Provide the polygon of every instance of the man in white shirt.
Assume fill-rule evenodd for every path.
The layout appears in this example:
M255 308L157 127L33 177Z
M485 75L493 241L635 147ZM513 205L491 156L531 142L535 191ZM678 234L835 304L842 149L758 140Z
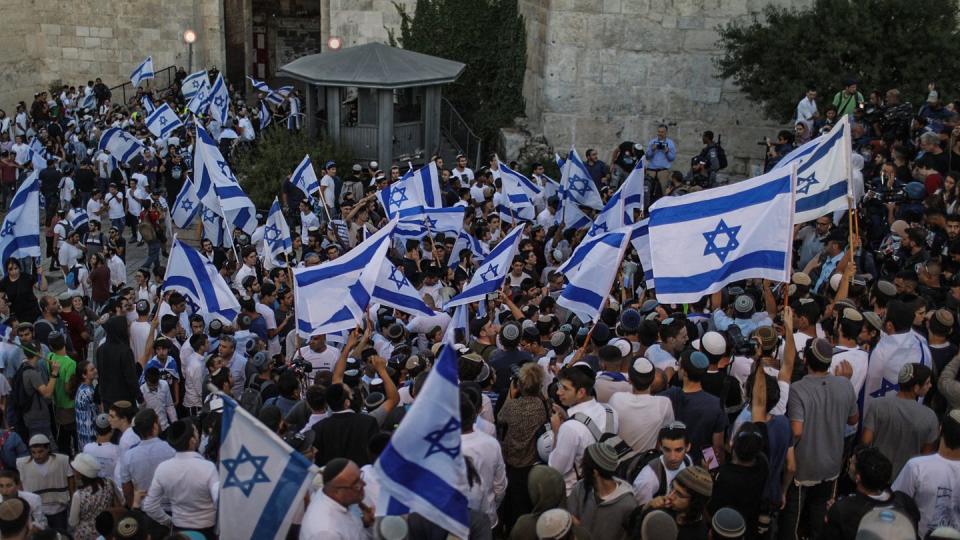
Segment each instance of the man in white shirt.
M340 349L326 344L326 335L313 335L309 340L307 345L298 349L298 355L313 366L314 373L321 371L332 371L340 355Z
M662 455L648 463L638 474L633 483L633 489L638 505L643 506L655 497L667 494L674 479L683 469L693 464L691 458L687 455L690 449L690 444L684 424L679 422L671 422L661 429L658 435Z
M220 482L216 465L195 452L200 440L200 433L190 420L180 420L172 424L167 432L167 441L176 451L175 456L159 465L156 469L148 492L143 502L143 511L159 524L179 530L197 530L209 538L215 537L215 530ZM166 512L165 507L170 507L170 513Z
M558 398L567 410L554 403L550 421L554 436L554 448L549 457L547 464L564 475L566 491L568 496L579 477L580 463L586 447L598 441L591 431L581 419L589 418L595 428L603 432L617 433L619 429L617 414L613 412L611 422L607 421L607 410L591 396L595 379L590 369L583 365L572 365L562 369L558 376L559 382L557 390Z
M149 319L150 303L145 300L138 300L135 305L137 315L137 319L130 324L129 335L130 333L130 346L133 351L135 359L140 359L144 352L151 325Z
M117 458L118 463L122 459L125 452L140 442L140 438L134 431L132 425L133 419L137 411L135 406L128 401L123 400L112 403L109 408L108 418L113 429L121 433Z
M660 341L647 349L645 355L656 367L664 372L668 380L672 377L678 366L677 359L687 343L688 338L686 325L683 320L668 318L661 324L659 333Z
M40 496L35 493L21 490L17 480L18 476L16 471L12 470L4 470L0 472L0 495L4 501L14 497L20 497L29 503L32 522L33 530L38 531L43 530L47 528L47 521L42 509L42 500Z
M607 404L617 412L620 423L618 435L638 453L646 452L656 446L656 437L660 428L674 420L674 413L670 400L662 396L651 396L650 388L655 378L655 370L653 364L647 359L642 357L635 360L629 369L628 374L632 388L632 392L618 392L613 394Z
M80 242L80 233L76 230L72 230L67 235L65 241L60 243L58 254L58 262L65 276L79 261L84 260L84 253L85 247ZM80 283L75 286L79 287Z
M112 183L109 186L108 193L105 197L105 202L108 207L108 216L113 226L117 227L122 235L125 224L125 212L126 212L123 195L116 184Z
M246 108L242 108L238 114L238 118L237 125L240 132L241 139L245 141L253 141L256 137L256 133Z
M104 205L103 202L103 195L98 189L94 189L91 194L91 198L87 201L86 208L89 221L97 221L99 224L102 220L102 214Z
M800 122L811 123L820 116L819 115L816 104L817 92L816 88L811 86L807 90L805 95L799 102L796 109L796 114L795 123Z
M325 174L320 180L320 192L322 196L321 201L325 204L331 215L334 215L336 200L336 176L337 168L334 161L328 161L324 166Z
M312 495L310 504L304 514L300 532L300 540L321 540L334 538L349 539L358 539L372 537L367 529L374 524L374 508L361 504L365 494L365 483L361 476L360 468L353 462L344 458L335 458L327 463L322 472L323 480L323 489ZM359 512L353 512L350 508L354 505L359 505Z
M905 363L919 363L932 368L932 357L925 339L912 331L915 310L912 305L898 300L891 300L887 306L887 312L884 324L885 333L870 354L870 360L864 389L865 397L863 411L865 415L872 399L879 398L897 390L900 370Z
M188 343L192 350L187 356L181 355L185 389L183 401L183 406L191 417L202 410L203 379L206 371L204 357L209 348L208 338L203 333L196 333L190 337Z
M859 396L866 379L868 367L868 353L858 347L857 340L864 323L863 314L852 308L844 308L835 323L836 349L832 358L830 372L836 375L842 375L837 370L844 361L852 367L852 375L850 379L855 394ZM848 433L856 431L856 426L847 426Z
M241 257L242 265L235 276L233 284L236 289L240 291L245 291L243 283L244 279L250 276L256 277L256 267L257 255L255 247L251 246L245 246L241 252Z
M507 485L506 469L502 454L501 446L496 438L488 434L474 429L477 413L473 403L467 394L461 393L460 405L461 417L461 449L465 458L470 458L481 480L484 495L482 508L476 509L487 514L493 529L498 524L497 510L504 497Z

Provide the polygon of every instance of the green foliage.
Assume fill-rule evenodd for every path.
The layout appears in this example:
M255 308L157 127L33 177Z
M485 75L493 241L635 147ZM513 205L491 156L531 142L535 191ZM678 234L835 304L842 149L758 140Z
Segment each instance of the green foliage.
M338 165L338 175L347 173L354 160L348 150L334 147L323 140L309 137L302 134L291 134L288 130L271 126L256 140L255 145L250 152L244 152L233 164L233 170L244 189L259 209L268 209L275 198L279 196L282 185L301 161L305 155L309 154L318 178L321 173L320 169L327 160L334 160Z
M525 113L522 89L526 60L526 32L523 17L518 14L517 0L417 0L413 15L409 14L402 5L395 4L401 18L400 34L399 38L391 32L389 37L392 45L400 45L406 49L461 62L467 65L459 80L443 88L444 96L450 100L471 127L488 142L493 141L500 127L512 124L514 118Z
M926 97L928 82L935 82L940 89L956 87L960 81L960 40L958 34L957 0L816 0L810 9L787 9L768 6L763 13L763 22L755 18L747 24L733 22L718 28L723 55L715 63L720 76L733 79L752 101L760 103L767 117L785 121L793 116L796 104L810 83L818 87L821 104L829 104L845 78L852 76L860 82L859 89L864 96L874 89L884 92L891 88L898 88L905 99L919 106Z

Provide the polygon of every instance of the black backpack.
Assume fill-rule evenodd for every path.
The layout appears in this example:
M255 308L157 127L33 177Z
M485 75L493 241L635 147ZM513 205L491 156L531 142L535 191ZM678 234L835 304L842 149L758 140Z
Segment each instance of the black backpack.
M266 380L261 383L257 381L251 382L242 392L238 401L242 407L256 417L258 415L263 405L262 390L273 384L273 380Z
M620 462L615 476L624 479L632 484L642 470L649 465L657 477L659 482L659 489L654 493L654 497L666 494L669 487L666 480L666 470L664 465L660 458L662 454L660 450L654 448L638 454L627 460ZM683 461L686 467L694 465L692 459L688 456L684 456Z
M719 135L716 145L717 156L719 165L719 170L725 169L728 165L728 160L725 151L722 146L720 140Z
M33 399L36 399L36 392L32 395L27 391L24 382L24 375L26 371L36 369L35 367L24 360L18 368L11 382L11 390L6 410L8 424L23 437L27 432L27 427L24 418L25 413L29 410Z

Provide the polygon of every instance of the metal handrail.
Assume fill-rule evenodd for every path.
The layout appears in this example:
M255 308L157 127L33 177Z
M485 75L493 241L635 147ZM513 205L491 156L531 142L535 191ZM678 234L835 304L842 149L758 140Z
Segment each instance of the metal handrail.
M177 66L171 65L159 71L155 71L154 78L152 84L157 94L161 93L172 87L176 79ZM136 89L130 81L124 83L110 88L111 95L115 97L115 91L120 88L122 95L122 104L128 105L128 91L130 97L136 97ZM164 86L159 83L164 80L167 82ZM114 103L117 101L112 99Z
M473 165L476 169L483 165L481 161L482 145L482 139L475 134L450 101L441 97L441 130L450 142L457 148L458 152L469 157L473 156Z

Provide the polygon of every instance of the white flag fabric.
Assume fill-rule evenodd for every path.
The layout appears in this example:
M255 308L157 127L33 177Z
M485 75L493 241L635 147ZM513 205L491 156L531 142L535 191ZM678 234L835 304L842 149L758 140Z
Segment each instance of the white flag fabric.
M450 253L448 266L453 269L460 263L460 251L464 249L470 249L474 260L481 263L489 253L489 250L477 239L465 231L461 229Z
M152 56L148 56L141 64L137 66L131 74L130 77L131 82L134 88L138 87L143 81L154 78L154 70Z
M495 206L502 220L508 223L515 224L521 221L532 221L536 216L532 197L539 195L539 191L534 195L530 195L531 183L522 176L509 170L501 163L501 191L494 195Z
M657 299L663 303L692 303L734 281L749 278L762 278L783 282L789 279L793 232L793 190L796 180L796 168L786 171L778 170L738 183L681 196L660 198L650 209L649 230L652 267L656 280Z
M201 205L196 196L192 180L188 177L184 179L184 183L174 202L173 206L170 210L171 217L173 221L179 228L186 228L191 224L199 211Z
M617 191L622 192L624 204L624 211L630 222L633 223L634 210L644 211L645 201L645 159L640 158L634 168Z
M149 116L156 108L152 100L149 95L143 95L141 98L141 104L144 111Z
M500 290L509 271L520 241L522 237L523 225L513 228L508 234L489 254L460 294L451 299L444 305L444 309L460 305L484 300L486 295Z
M627 227L614 231L601 234L585 240L576 248L568 261L558 270L564 274L568 281L556 303L566 308L578 316L583 323L597 319L609 294L619 269L621 260L630 238L631 228Z
M428 208L416 207L398 211L399 222L395 234L407 238L422 238L428 234L447 233L459 233L463 228L465 212L463 207Z
M532 200L541 194L543 190L534 182L524 175L511 169L505 164L497 159L498 167L500 174L500 179L504 182L508 179L521 190Z
M286 267L287 263L286 254L292 249L292 242L290 229L283 215L278 198L275 199L270 209L264 231L264 254L269 256L274 267Z
M197 312L216 317L226 324L232 324L239 313L240 305L216 267L193 248L176 238L169 257L162 290L172 289L181 292L193 303Z
M388 496L390 501L386 510L387 515L399 515L415 512L459 538L469 538L468 487L465 462L461 449L458 360L451 344L447 342L443 348L421 391L375 464L382 493Z
M207 73L204 69L190 74L182 81L181 88L181 92L186 102L189 102L202 87L209 87L209 81Z
M637 226L633 230L631 236L631 243L638 255L643 271L643 279L647 289L651 289L655 287L655 277L653 272L652 259L650 253L649 230L648 228L649 218L645 218L637 222Z
M184 125L174 110L165 103L156 108L146 119L146 125L149 131L158 138L166 138L171 132Z
M430 163L418 170L381 190L378 194L381 203L386 211L388 217L392 218L402 210L417 207L423 207L434 208L442 206L442 199L439 184L437 168L435 162L431 161Z
M285 538L296 514L302 510L304 497L318 470L306 457L286 444L282 439L228 396L219 396L223 401L220 435L221 439L218 468L220 477L219 514L230 518L220 520L220 537L238 540L280 540Z
M299 189L309 198L315 197L320 188L319 180L316 175L309 155L306 155L294 171L290 178L290 183Z
M98 150L108 150L111 156L124 163L128 163L135 157L141 154L145 147L138 139L119 128L109 128L101 136L98 146Z
M848 196L852 196L850 177L850 165L852 146L850 130L849 116L844 116L831 131L815 139L816 144L807 143L782 159L774 170L789 171L791 166L797 165L796 210L795 223L803 223L838 210L846 210L848 206Z
M273 116L269 106L265 100L261 100L259 104L259 129L262 131L272 122Z
M271 104L278 106L282 104L285 99L293 90L293 86L283 86L272 91L267 95L266 100Z
M37 258L41 256L40 242L39 179L39 173L35 169L20 185L14 195L9 209L0 226L0 261L3 265L0 271L0 276L6 275L6 262L11 258L19 259L29 257Z
M221 72L218 75L209 94L209 114L223 127L228 117L230 99L226 83Z
M389 261L385 261L381 264L379 274L373 290L372 301L386 306L395 308L412 315L421 315L430 317L437 314L423 302L421 295L406 278L401 270Z
M257 227L256 212L254 204L242 189L221 153L217 144L202 127L197 126L197 136L194 148L195 189L200 202L220 214L231 226L242 229L246 234L252 234Z
M572 201L577 204L598 210L602 209L603 203L598 190L591 175L574 148L572 147L562 167L561 188L567 200Z
M325 334L352 328L365 317L371 294L379 276L380 266L385 261L391 235L397 224L395 219L341 257L316 266L295 268L293 272L298 333L304 337L319 334Z
M204 73L204 78L199 81L199 87L193 92L188 104L187 108L193 115L198 116L206 112L209 106L211 88L208 80Z
M251 76L246 77L250 80L251 84L257 91L269 94L272 91L268 85L263 81L259 81Z

